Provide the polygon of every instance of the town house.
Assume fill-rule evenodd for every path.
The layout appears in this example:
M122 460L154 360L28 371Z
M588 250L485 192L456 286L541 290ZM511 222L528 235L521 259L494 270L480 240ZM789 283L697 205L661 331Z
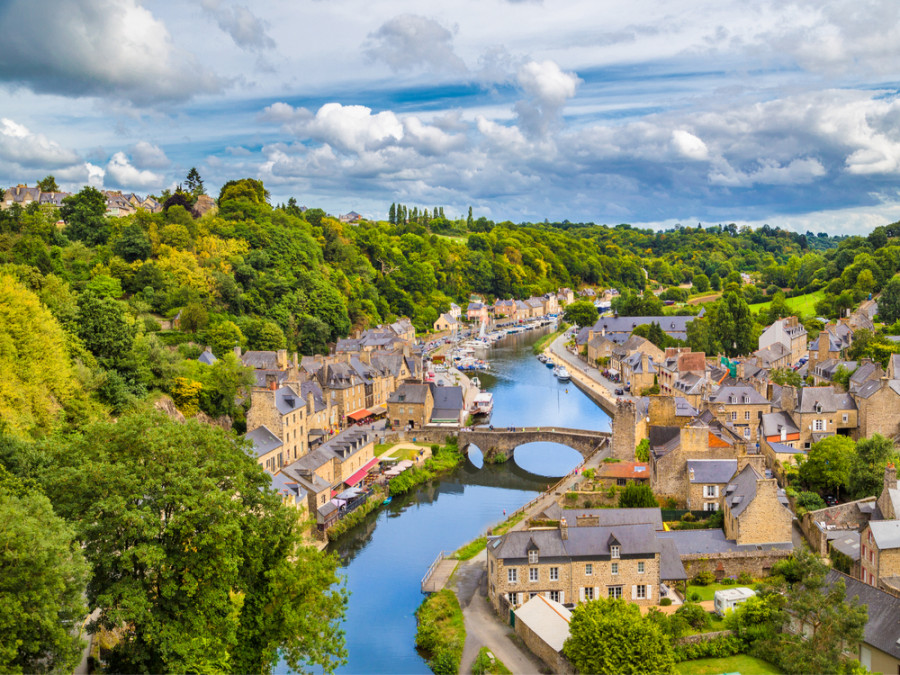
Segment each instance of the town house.
M709 396L707 403L708 408L722 424L730 426L747 442L753 444L758 443L758 434L759 422L762 415L771 412L773 404L750 385L738 385L736 386L722 386L714 393Z
M725 486L724 509L724 529L726 538L735 540L737 545L756 544L788 543L792 542L792 514L789 508L787 497L779 491L775 478L765 478L749 463Z
M850 394L842 392L832 386L795 388L785 385L781 390L782 398L782 409L791 416L800 434L795 447L808 451L812 444L826 437L837 434L851 436L856 428L858 421L858 414L855 402Z
M808 353L807 339L808 335L805 327L801 324L796 316L792 316L777 320L763 331L758 340L759 349L764 350L776 344L781 345L782 353L786 355L785 362L773 367L787 367L795 364Z

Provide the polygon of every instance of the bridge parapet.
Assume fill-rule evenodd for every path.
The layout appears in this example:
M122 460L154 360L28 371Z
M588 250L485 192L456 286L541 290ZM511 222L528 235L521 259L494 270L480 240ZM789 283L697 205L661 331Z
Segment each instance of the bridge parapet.
M491 460L499 456L509 459L516 447L535 442L549 442L562 444L574 449L587 458L602 445L609 442L610 433L579 429L556 427L515 427L496 429L478 427L472 430L460 430L459 435L459 447L464 453L468 453L468 447L473 444L481 449L486 459Z

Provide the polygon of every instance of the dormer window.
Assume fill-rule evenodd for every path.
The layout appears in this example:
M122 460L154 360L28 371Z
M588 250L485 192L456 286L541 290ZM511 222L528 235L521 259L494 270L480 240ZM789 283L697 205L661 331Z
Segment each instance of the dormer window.
M611 558L616 559L620 558L620 546L618 545L612 545L611 544L610 549Z
M528 560L529 564L537 564L539 556L537 550L530 550L528 553Z
M736 402L736 400L734 396L733 395L729 395L729 397L728 402L732 404Z
M817 413L821 413L822 411L822 407L820 403L816 403L815 408L815 412Z

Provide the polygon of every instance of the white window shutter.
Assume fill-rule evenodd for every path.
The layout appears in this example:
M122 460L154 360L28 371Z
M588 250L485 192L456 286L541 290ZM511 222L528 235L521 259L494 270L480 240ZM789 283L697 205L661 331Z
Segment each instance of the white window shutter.
M599 599L600 597L599 593L600 587L594 587L594 599Z
M549 599L550 597L550 593L551 592L547 591L542 593L544 597Z
M580 602L584 602L585 600L585 594L584 587L580 587L579 590L579 596Z
M564 591L560 591L559 600L559 601L561 604L565 603L565 595Z
M634 585L632 587L632 599L637 599L637 587L638 586Z
M648 600L653 598L652 597L652 585L647 585L646 588L646 596Z

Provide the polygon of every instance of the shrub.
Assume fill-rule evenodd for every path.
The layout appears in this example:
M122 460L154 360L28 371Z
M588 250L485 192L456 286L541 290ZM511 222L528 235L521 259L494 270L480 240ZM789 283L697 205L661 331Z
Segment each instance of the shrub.
M675 615L683 618L693 628L699 630L706 628L710 625L711 621L709 613L698 604L694 603L686 603L675 612Z
M687 599L691 602L700 602L701 600L701 596L698 592L694 591L692 591L689 595Z
M674 654L676 662L686 661L704 658L722 658L743 653L746 648L742 640L732 636L721 636L711 639L689 644L675 645Z
M748 585L753 583L753 579L751 575L746 572L742 572L737 578L738 583L744 585Z
M696 518L693 513L689 511L682 515L681 520L685 522L693 522L697 519Z
M693 582L695 585L702 586L706 586L715 583L715 577L713 573L708 571L701 571L694 577Z
M710 529L721 529L724 524L724 511L719 510L712 513L708 519L707 524Z
M671 598L665 597L661 599L660 600L660 606L671 606L672 602Z
M719 583L722 585L727 585L725 586L733 585L737 583L735 579L730 577L725 577L721 579Z

